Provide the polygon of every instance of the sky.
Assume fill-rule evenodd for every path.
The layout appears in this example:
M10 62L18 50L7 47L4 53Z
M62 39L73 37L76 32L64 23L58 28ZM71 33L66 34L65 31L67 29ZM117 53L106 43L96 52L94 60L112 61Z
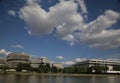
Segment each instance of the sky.
M59 62L64 64L65 65L70 65L83 60L90 59L120 59L120 0L0 0L0 56L3 57L8 55L9 53L14 52L23 52L27 53L32 56L37 57L46 57L50 58L51 62Z

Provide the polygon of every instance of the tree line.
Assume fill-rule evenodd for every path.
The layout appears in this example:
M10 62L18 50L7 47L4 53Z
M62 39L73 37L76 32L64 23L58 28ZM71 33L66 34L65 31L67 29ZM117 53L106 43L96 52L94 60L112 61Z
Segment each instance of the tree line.
M34 72L32 71L39 73L52 73L50 72L55 73L61 72L61 69L57 69L56 67L50 67L50 64L48 63L44 64L40 64L38 68L31 67L31 65L27 63L19 63L16 68L17 73L18 72L21 72L23 70L27 70L29 72Z
M32 66L28 63L19 63L15 69L17 72L21 72L22 70L26 70L27 72L31 72L46 73L65 73L74 74L89 73L97 73L95 74L102 73L106 73L108 69L108 67L106 66L100 66L98 65L89 67L87 66L75 66L65 67L62 69L57 69L59 68L52 66L54 67L50 67L50 64L49 63L45 64L40 64L38 68L30 67ZM113 66L113 70L118 71L120 71L120 66ZM6 71L4 70L11 69L9 67L5 66L1 66L0 69Z
M53 68L52 66L51 68L49 63L44 64L40 64L38 68L33 67L28 63L18 63L16 67L17 68L13 68L14 69L18 72L22 72L24 70L28 71L26 72L31 72L44 73L58 73L62 72L62 69L58 69L58 68L53 66ZM10 68L6 65L2 66L1 65L0 69L4 71L11 69L11 68Z
M63 69L63 73L68 73L75 74L88 73L106 73L108 69L108 67L106 66L93 66L89 67L85 66L74 66L70 67L67 67Z

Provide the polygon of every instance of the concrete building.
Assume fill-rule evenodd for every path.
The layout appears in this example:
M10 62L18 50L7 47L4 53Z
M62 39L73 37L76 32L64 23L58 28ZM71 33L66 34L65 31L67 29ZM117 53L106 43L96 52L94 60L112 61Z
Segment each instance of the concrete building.
M8 53L7 60L8 66L11 68L16 68L17 64L20 63L29 63L29 55L24 53L10 53L9 55Z
M56 67L58 69L63 69L63 67L61 63L54 63L53 62L52 67Z
M39 65L43 64L44 65L50 62L49 58L44 58L46 57L42 58L38 58L32 57L31 56L30 63L33 68L38 68L39 66Z
M31 67L36 68L38 68L41 63L41 58L39 58L31 57L30 60Z
M120 71L118 72L119 71L116 72L114 69L114 67L120 67L120 61L116 60L103 60L93 59L89 59L91 60L87 60L79 62L78 65L83 66L89 66L87 67L96 66L107 66L108 67L108 71L106 72L110 73L114 73L117 72L115 73L120 73Z
M50 59L45 57L42 57L41 60L42 65L43 64L50 63Z
M7 62L5 58L0 57L0 67L7 65Z

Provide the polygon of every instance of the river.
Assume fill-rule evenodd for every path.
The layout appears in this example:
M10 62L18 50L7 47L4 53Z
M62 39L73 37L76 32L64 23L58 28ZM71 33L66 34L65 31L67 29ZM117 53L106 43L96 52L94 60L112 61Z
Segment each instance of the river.
M0 75L0 83L120 83L120 76L114 75L100 76L92 76L94 75L90 76L47 76L33 75Z

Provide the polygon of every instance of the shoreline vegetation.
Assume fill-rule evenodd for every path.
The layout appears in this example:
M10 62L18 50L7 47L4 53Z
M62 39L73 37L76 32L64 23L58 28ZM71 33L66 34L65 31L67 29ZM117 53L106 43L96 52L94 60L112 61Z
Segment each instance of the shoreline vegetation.
M95 66L91 67L83 66L75 66L65 67L62 69L58 69L58 68L53 66L51 67L50 68L50 64L44 64L46 65L42 64L38 66L40 67L36 68L31 67L31 65L27 63L20 63L18 64L17 64L16 68L9 68L8 66L4 66L0 67L0 74L1 74L5 75L3 74L10 75L8 74L23 75L40 75L44 76L42 75L46 76L44 75L49 76L49 75L54 76L97 76L112 75L120 75L120 74L119 72L115 73L109 73L107 72L108 68L105 66ZM119 68L118 69L119 71Z
M84 74L77 74L63 73L44 73L30 72L10 72L4 71L0 71L0 74L3 75L34 75L38 76L36 75L43 76L105 76L112 75L110 76L115 75L119 75L120 77L120 74L107 74L109 73L103 74L86 74L88 73Z

